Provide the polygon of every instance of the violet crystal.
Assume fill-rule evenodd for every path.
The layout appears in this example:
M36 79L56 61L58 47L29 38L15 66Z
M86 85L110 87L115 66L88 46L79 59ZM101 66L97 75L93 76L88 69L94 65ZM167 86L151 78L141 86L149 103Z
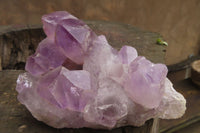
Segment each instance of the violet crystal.
M126 125L141 126L148 120L152 118L173 119L181 117L184 113L186 109L186 101L182 95L174 90L170 81L166 78L167 72L167 67L163 64L155 64L151 62L144 57L138 56L136 49L129 46L124 46L118 51L111 47L103 35L98 36L82 21L68 13L63 11L60 11L42 16L43 28L47 36L44 40L40 42L35 54L28 58L25 68L27 72L19 75L17 82L18 100L25 105L35 118L55 128L79 128L84 127L109 129Z

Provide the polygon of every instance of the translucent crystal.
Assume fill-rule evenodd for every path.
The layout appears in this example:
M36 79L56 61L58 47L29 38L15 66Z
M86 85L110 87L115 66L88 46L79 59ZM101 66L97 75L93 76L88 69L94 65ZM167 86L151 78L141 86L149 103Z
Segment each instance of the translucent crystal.
M66 59L66 58L61 49L61 48L56 45L55 44L53 41L48 38L47 38L43 40L39 43L37 50L36 48L36 50L35 54L34 54L28 58L26 64L25 69L30 73L35 76L40 75L50 70L62 65Z
M147 108L154 108L158 107L163 96L164 90L164 86L165 80L167 73L167 68L165 65L161 64L154 64L149 61L143 57L138 56L133 62L132 61L128 69L128 73L126 77L125 78L124 87L131 99L137 103L141 104L142 105Z
M47 36L44 40L40 42L35 53L28 58L26 64L26 73L20 74L17 80L17 84L16 89L18 93L18 100L25 105L36 119L56 128L79 128L84 127L110 129L127 125L137 126L141 126L148 120L152 118L172 119L181 117L184 113L186 109L186 102L183 96L174 90L171 82L166 78L167 72L167 67L163 64L155 64L151 62L144 57L138 56L136 49L130 46L124 46L118 51L111 46L103 35L98 36L82 21L73 16L67 12L61 11L42 16L44 30Z

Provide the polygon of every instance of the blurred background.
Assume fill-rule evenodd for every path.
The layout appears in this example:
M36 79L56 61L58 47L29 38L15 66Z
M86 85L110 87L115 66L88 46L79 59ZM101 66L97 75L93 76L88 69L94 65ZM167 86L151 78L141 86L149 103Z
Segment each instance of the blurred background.
M144 30L160 33L168 44L166 53L165 62L168 65L179 63L192 55L200 57L200 0L0 0L0 26L15 25L41 25L41 16L55 11L64 10L83 20L103 20L129 24ZM190 132L196 133L200 133L200 92L197 86L193 84L189 77L190 69L189 67L183 70L169 73L168 78L174 83L174 88L183 94L187 100L187 111L183 118L176 120L160 120L160 130L167 133L176 131L176 133L186 133ZM197 77L200 85L200 72ZM2 85L9 80L2 80ZM6 76L8 71L4 71ZM15 79L13 83L15 86ZM1 66L1 59L0 64Z
M143 0L76 0L21 0L0 0L0 25L12 25L35 24L41 24L41 15L49 13L55 11L61 10L65 10L71 13L81 19L88 20L98 20L115 21L132 25L148 31L159 32L169 44L167 48L166 60L166 64L173 64L181 61L188 58L189 55L195 55L199 53L200 47L200 1L198 0Z

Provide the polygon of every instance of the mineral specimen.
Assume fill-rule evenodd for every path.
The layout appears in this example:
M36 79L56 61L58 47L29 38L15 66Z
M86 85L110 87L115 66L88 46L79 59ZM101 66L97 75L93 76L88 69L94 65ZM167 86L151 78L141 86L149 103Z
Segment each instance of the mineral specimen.
M184 113L186 109L186 102L183 96L174 90L170 81L166 78L167 72L167 67L163 64L155 64L151 62L144 57L138 56L136 49L129 46L124 46L118 51L111 47L103 35L97 36L84 22L79 20L75 17L68 13L63 11L59 11L42 16L43 28L47 36L39 45L34 55L30 56L27 61L25 68L27 72L19 75L17 82L18 100L25 105L36 119L56 128L79 128L84 127L109 129L127 125L140 126L144 124L146 120L153 118L172 119L181 117Z

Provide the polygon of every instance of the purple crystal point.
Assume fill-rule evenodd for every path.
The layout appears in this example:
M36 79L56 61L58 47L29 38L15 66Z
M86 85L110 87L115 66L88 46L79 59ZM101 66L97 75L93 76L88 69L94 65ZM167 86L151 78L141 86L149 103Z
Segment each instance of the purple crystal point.
M44 15L42 18L43 24L43 28L46 34L49 39L53 40L55 39L57 45L63 48L63 53L71 60L78 64L83 64L83 60L85 52L87 52L88 49L91 44L92 46L92 42L96 37L95 33L82 21L73 16L67 12L61 11L57 11L59 12L55 12L48 15Z
M59 67L47 73L39 79L38 84L39 84L38 89L39 94L53 104L57 105L60 108L66 108L70 110L77 111L83 111L84 108L88 101L93 97L94 93L94 92L91 87L90 76L88 72L84 70L70 71L67 69L63 67Z
M33 75L39 75L44 73L59 66L63 64L66 58L62 51L59 47L55 45L53 41L47 38L45 39L39 43L39 45L34 55L30 56L27 61L25 69Z
M53 12L53 13L42 16L43 27L44 31L48 38L53 39L55 38L55 31L58 23L63 20L68 19L78 19L67 12L65 11L56 11L58 12Z
M36 119L56 128L78 128L85 127L109 129L128 125L139 126L143 125L148 119L155 118L171 119L181 117L184 113L186 109L186 102L183 96L174 90L171 82L166 78L167 72L167 67L163 64L155 64L151 62L144 57L138 56L136 49L129 46L124 46L118 51L111 46L103 35L98 36L82 21L73 16L67 12L59 11L43 16L42 18L44 31L47 36L44 40L40 42L36 52L27 59L25 68L27 72L19 75L16 88L18 95L18 100L25 105Z
M63 51L66 56L67 57L72 60L76 63L79 64L83 64L84 56L85 56L85 52L87 52L88 48L92 45L92 41L96 38L96 36L87 25L83 22L79 20L73 19L67 19L60 22L56 29L56 35L55 40L57 45L63 48Z
M138 57L132 62L131 63L128 72L126 80L124 84L125 89L128 93L131 99L137 103L142 105L145 107L150 108L154 108L158 107L163 96L164 88L164 84L167 73L167 71L168 71L166 66L162 64L154 64L147 60L146 58L142 57Z
M105 37L106 36L100 35L94 42L94 46L88 51L89 55L87 57L84 61L83 68L84 69L88 71L92 74L99 78L100 77L111 76L121 76L121 75L123 71L122 64L119 60L119 58L117 54L118 52L109 45Z
M123 64L130 64L138 55L138 54L135 48L128 46L124 46L120 49L119 53L118 53L121 60Z

